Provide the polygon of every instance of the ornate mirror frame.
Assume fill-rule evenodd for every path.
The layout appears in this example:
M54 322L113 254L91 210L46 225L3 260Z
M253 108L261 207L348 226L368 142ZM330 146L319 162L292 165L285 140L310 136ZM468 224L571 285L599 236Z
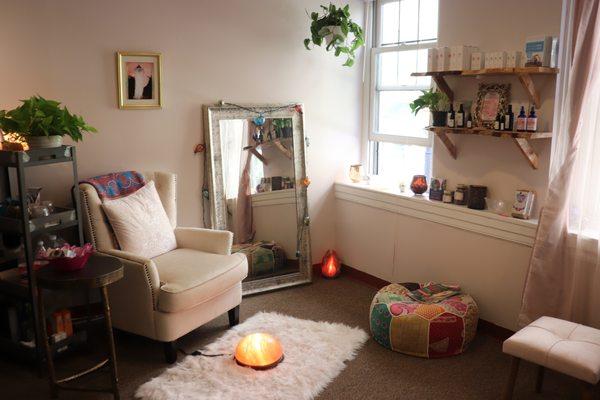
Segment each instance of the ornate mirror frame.
M264 112L265 118L291 118L293 126L293 154L295 189L299 260L299 271L288 274L243 282L243 294L247 295L311 282L312 276L311 253L307 193L307 187L310 182L307 178L305 157L306 153L306 142L304 130L303 105L298 103L288 104L240 105L240 106L223 103L217 106L204 106L204 128L206 148L205 177L208 181L211 225L213 229L227 230L227 215L226 200L224 194L224 179L222 167L220 120L246 119L256 118L263 110L275 110Z

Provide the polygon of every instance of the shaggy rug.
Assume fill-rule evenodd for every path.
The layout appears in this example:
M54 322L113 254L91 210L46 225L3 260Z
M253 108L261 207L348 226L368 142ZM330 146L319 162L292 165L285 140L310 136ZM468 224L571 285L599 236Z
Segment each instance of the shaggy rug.
M221 357L187 356L184 360L138 388L136 396L147 400L236 399L287 400L312 399L324 389L345 367L345 361L353 359L358 349L369 338L361 328L354 328L341 324L298 319L280 314L260 312L239 325L231 329L216 341L202 350L203 354L228 354ZM267 332L280 340L285 356L284 360L274 368L263 371L258 371L237 365L232 355L237 344L245 335L256 332Z

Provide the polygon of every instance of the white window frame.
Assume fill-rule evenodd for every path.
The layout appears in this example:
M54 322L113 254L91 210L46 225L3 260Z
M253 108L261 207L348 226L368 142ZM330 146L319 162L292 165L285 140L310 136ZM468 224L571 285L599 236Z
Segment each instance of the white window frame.
M437 47L439 35L433 40L404 42L387 46L381 43L382 32L381 11L383 4L398 0L375 0L371 11L370 20L376 23L370 28L374 38L367 52L369 59L368 63L370 74L367 82L367 89L369 94L365 108L368 113L368 119L366 141L364 145L367 155L366 162L371 172L376 169L372 146L372 142L384 142L409 145L415 145L433 148L433 136L429 131L426 138L388 134L377 131L379 111L378 106L378 92L385 91L397 91L426 90L432 87L433 82L429 85L390 85L382 86L377 82L378 67L377 63L378 55L383 53L427 49Z

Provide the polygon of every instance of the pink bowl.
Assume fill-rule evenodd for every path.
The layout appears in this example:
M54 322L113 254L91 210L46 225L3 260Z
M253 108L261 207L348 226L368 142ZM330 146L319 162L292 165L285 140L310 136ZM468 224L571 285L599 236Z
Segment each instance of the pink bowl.
M79 270L83 269L92 253L89 252L81 256L72 258L57 258L49 260L48 266L56 269L63 272L70 272Z

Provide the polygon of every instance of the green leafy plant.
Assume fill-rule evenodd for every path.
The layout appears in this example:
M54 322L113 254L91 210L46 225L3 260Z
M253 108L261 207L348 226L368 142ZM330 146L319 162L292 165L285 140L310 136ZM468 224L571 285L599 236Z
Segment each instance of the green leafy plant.
M311 24L310 29L311 37L304 40L304 44L307 50L311 50L309 46L311 42L317 46L321 46L325 40L327 52L333 50L336 57L343 54L347 57L346 62L342 65L350 67L354 64L355 58L355 51L364 44L364 37L362 28L350 19L349 5L339 8L330 3L328 7L321 5L323 12L322 16L317 12L310 13ZM352 40L350 40L350 34L352 34Z
M431 112L440 111L445 111L449 104L449 100L447 96L443 93L433 89L420 91L423 93L409 105L412 111L415 115L421 110L425 108L429 109Z
M81 116L70 113L66 107L61 107L59 101L48 100L38 95L25 100L20 100L23 104L16 108L8 111L4 110L0 110L0 129L6 133L13 133L25 139L28 137L38 136L36 137L57 135L60 136L68 135L75 141L82 140L84 132L98 132L95 128L87 124Z

